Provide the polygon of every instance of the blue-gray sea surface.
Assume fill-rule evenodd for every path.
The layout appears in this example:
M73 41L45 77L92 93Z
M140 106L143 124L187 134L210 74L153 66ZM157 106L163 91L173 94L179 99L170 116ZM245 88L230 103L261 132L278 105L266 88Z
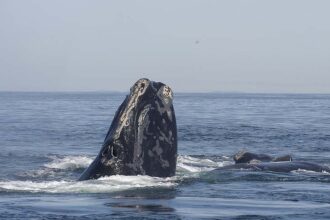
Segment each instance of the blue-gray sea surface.
M302 160L311 161L325 165L330 165L330 95L238 94L175 94L174 105L177 117L179 148L177 175L171 178L156 178L145 176L114 176L93 180L79 182L75 181L97 154L116 110L125 97L125 93L39 93L1 92L0 100L0 219L100 219L104 218L178 219L330 219L330 174L299 170L289 173L256 172L245 170L237 171L207 172L232 162L232 155L242 149L254 152L276 155L292 154L294 160Z

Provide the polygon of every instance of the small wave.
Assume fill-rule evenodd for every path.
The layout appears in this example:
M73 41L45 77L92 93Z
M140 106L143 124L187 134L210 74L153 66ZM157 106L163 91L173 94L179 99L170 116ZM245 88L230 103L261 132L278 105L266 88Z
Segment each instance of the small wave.
M301 169L296 169L298 170L291 171L291 173L302 174L321 174L330 175L330 173L324 170L322 172L318 172L309 170Z
M177 185L175 177L169 178L162 178L146 176L129 176L115 175L108 177L103 177L96 180L80 181L45 181L41 182L27 181L0 181L0 191L11 192L29 192L36 193L40 192L49 193L107 193L132 189L139 188L155 187L160 188L169 188L174 187Z
M94 158L89 156L57 156L51 155L53 156L47 156L47 160L51 159L51 161L44 164L37 169L33 170L28 170L20 172L16 174L17 177L26 179L29 178L35 180L42 180L59 179L57 178L64 179L70 179L75 176L76 176L78 172L82 172L80 170L88 167Z
M54 160L49 163L45 164L44 167L52 169L65 170L74 170L88 167L91 163L93 159L93 158L85 156L68 156L61 158L54 156L50 158Z

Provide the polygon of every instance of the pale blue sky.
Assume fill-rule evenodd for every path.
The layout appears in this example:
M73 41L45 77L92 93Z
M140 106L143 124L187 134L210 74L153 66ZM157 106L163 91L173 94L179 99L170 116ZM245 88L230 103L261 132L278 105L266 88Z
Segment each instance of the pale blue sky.
M65 0L0 0L0 91L127 91L133 82L142 77L147 77L153 80L166 82L176 91L204 92L211 91L238 92L271 92L330 93L330 0L226 0L170 0L162 1L152 0L130 1L121 0L115 1L105 0L101 1Z

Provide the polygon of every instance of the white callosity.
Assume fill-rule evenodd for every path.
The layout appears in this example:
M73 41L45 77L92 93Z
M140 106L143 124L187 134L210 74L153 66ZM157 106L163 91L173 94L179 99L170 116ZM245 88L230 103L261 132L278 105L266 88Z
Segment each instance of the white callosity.
M130 115L134 109L135 109L137 104L139 101L139 97L141 97L145 92L150 83L151 82L145 79L140 79L131 89L130 97L128 103L127 102L127 107L120 118L120 124L117 130L114 138L119 138L119 136L124 126L126 126L130 125L129 120L131 118ZM133 90L138 90L136 91L131 91Z
M162 107L157 101L156 103L157 107L157 111L158 111L162 114L167 113L168 117L172 122L173 120L173 118L171 109L173 101L173 94L172 90L167 86L165 85L161 87L157 93L158 96L162 98L163 102L162 101L163 105Z

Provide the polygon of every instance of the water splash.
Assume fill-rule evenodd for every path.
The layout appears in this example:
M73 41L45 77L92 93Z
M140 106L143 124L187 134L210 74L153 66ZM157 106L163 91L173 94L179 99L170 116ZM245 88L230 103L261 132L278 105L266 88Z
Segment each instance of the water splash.
M96 180L80 181L76 181L76 179L63 180L63 177L70 176L73 172L83 168L87 168L94 158L95 157L83 156L79 155L77 156L63 156L65 157L53 156L50 157L51 161L43 165L40 169L25 173L26 177L31 177L27 180L21 181L0 181L0 192L7 192L56 193L106 193L138 188L147 188L151 187L162 188L169 188L176 187L183 180L196 177L199 173L207 171L223 166L225 162L216 162L209 159L198 158L184 155L178 157L177 176L169 178L164 178L145 176L130 176L116 175L107 177L103 177ZM55 179L45 181L45 178L50 176ZM63 175L64 172L67 176Z
M177 169L179 172L188 173L197 173L209 171L213 170L217 168L222 167L226 165L232 164L232 162L226 161L219 161L217 162L210 159L200 158L190 156L186 155L180 155L179 157L178 155L177 165Z
M49 163L45 164L44 167L53 169L66 170L74 170L78 169L85 168L93 161L93 158L92 157L82 156L68 156L61 158L60 158L56 156L53 156L50 158L54 160Z
M45 181L41 182L27 181L0 181L0 191L11 192L29 192L36 193L40 192L49 193L107 193L126 190L130 189L151 187L164 188L170 188L176 186L175 178L162 178L146 176L129 176L115 175L108 177L103 177L96 180L80 181Z

